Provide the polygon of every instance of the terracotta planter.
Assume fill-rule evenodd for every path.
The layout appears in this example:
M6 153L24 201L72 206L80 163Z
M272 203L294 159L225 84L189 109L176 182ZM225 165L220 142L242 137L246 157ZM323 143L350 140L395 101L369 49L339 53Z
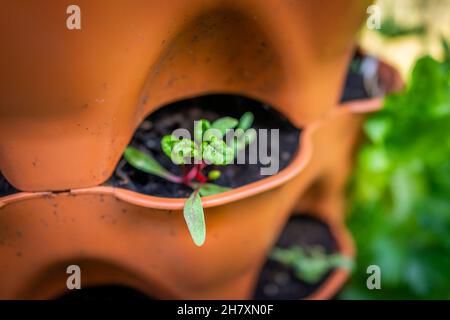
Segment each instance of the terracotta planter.
M343 202L342 191L351 163L352 151L358 137L361 123L365 113L380 108L380 99L365 101L357 101L335 108L322 119L306 126L302 134L299 152L291 164L279 174L220 195L204 198L207 226L207 242L203 248L192 246L182 215L183 199L170 199L148 196L121 189L98 187L74 190L64 193L20 193L0 198L0 260L7 262L0 265L0 298L52 298L66 291L66 266L77 263L82 269L83 286L115 283L133 287L156 298L250 298L258 273L264 260L290 213L296 206L314 212L330 226L342 254L353 256L354 250L351 239L343 223ZM348 275L345 270L337 270L310 299L324 299L332 297L342 285Z
M260 0L220 1L191 0L157 1L80 0L82 30L66 29L66 3L46 0L38 2L9 1L1 7L2 38L6 45L0 56L1 81L0 86L0 171L18 189L26 191L66 190L99 185L109 177L138 123L151 111L174 100L215 92L241 94L273 104L299 127L316 121L334 106L352 47L352 39L365 14L365 9L369 1L339 0L316 1Z
M22 193L0 198L0 221L1 233L0 260L8 262L0 265L1 283L0 298L50 298L65 291L65 268L72 263L80 265L83 271L83 282L85 286L106 283L118 283L134 287L154 297L161 298L213 299L218 298L249 298L262 263L300 195L304 193L314 180L328 169L333 172L339 171L340 161L333 168L330 161L319 161L323 154L330 151L328 145L338 147L346 133L349 125L357 125L362 116L351 108L344 108L331 113L329 117L306 127L302 133L299 152L291 164L278 174L219 195L204 198L207 229L207 240L203 248L193 246L182 216L183 199L171 199L148 196L121 189L102 187L73 190L68 193ZM351 255L353 250L342 223L341 211L334 215L325 215L324 220L330 224L344 253ZM327 292L333 292L345 277L345 273L338 271L314 298L325 298Z

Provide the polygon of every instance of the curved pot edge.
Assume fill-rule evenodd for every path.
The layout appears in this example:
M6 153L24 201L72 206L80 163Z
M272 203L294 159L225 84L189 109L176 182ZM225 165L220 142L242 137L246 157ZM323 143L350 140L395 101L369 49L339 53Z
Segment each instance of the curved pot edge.
M206 208L225 204L253 196L262 192L271 190L281 185L299 174L309 162L313 152L312 137L319 128L335 117L361 113L369 113L379 110L381 107L382 98L374 98L367 101L353 101L345 104L330 111L326 116L303 129L299 144L300 150L288 167L282 170L277 174L218 195L209 196L202 198L203 206ZM0 197L0 208L9 204L27 199L44 196L56 196L60 193L81 194L113 194L116 198L135 205L158 209L166 209L173 210L182 209L186 198L165 198L142 194L125 189L107 186L97 186L95 187L85 188L69 190L65 192L39 192L35 193L29 192L21 192L14 194Z

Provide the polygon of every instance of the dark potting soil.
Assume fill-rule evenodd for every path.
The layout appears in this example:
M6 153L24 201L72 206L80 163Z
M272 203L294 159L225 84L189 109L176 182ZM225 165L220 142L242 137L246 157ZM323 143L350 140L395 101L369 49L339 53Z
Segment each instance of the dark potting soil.
M296 300L304 298L316 291L327 279L332 271L328 272L317 284L311 284L298 279L295 275L292 269L278 262L268 259L264 266L260 275L254 295L254 299L265 300L269 299L276 300ZM287 248L296 245L306 249L316 246L322 246L326 253L330 254L337 251L337 244L328 226L324 223L316 218L304 215L293 216L290 220L289 220L276 244L276 247Z
M19 192L18 190L11 185L1 173L0 174L0 197L12 194Z
M181 175L181 166L175 165L162 151L160 143L162 137L180 128L188 129L192 133L195 120L204 119L213 121L221 117L228 116L239 118L244 112L249 111L253 113L255 118L252 128L257 129L279 129L279 171L287 167L297 152L301 131L292 125L287 119L267 105L251 99L232 95L208 95L173 103L158 110L145 119L134 134L131 145L137 148L146 150L164 167L174 174ZM175 198L188 197L192 190L184 185L173 183L135 169L122 158L113 175L108 181L108 185L130 189L137 192L150 195ZM225 187L236 188L268 177L260 174L260 169L269 166L261 164L258 160L258 164L232 164L225 166L208 166L205 170L205 174L214 169L220 170L222 174L214 183ZM271 154L270 138L269 141L268 154Z

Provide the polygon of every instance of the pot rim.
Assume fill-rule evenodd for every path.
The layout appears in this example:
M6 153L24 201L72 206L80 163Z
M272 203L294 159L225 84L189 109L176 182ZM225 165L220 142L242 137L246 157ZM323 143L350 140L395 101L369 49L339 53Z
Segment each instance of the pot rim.
M334 108L322 118L306 126L302 131L300 135L299 148L292 162L285 168L276 174L231 190L215 195L202 197L203 208L213 207L244 199L275 188L290 180L303 170L309 162L312 156L313 150L312 136L322 125L336 117L350 114L367 113L381 109L383 97L372 98L352 101L339 105ZM45 196L56 196L60 194L82 195L83 194L109 194L128 203L143 207L158 209L177 210L183 209L186 198L167 198L143 194L126 189L108 186L98 186L86 188L74 189L58 192L21 192L5 196L0 198L0 208L6 205L28 199L37 198Z

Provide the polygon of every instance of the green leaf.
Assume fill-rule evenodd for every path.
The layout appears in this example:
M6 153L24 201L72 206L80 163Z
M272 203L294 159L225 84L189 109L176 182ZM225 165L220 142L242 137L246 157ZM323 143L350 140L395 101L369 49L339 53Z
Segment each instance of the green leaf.
M223 139L223 135L221 131L219 129L215 128L210 128L205 132L203 134L203 142L210 142L217 139Z
M229 191L230 190L232 189L225 187L210 183L204 183L199 190L201 196L203 197L217 194Z
M193 241L197 246L201 246L204 244L206 236L206 229L205 222L204 213L200 196L198 191L194 191L186 201L183 212L184 212L184 217Z
M206 131L211 128L211 125L209 121L204 119L202 119L198 121L195 121L194 128L194 137L197 142L201 142L203 140L203 136Z
M281 248L275 248L271 255L271 259L279 262L293 269L297 278L309 283L314 284L320 281L326 274L334 268L342 268L351 269L353 266L353 261L345 256L338 254L326 254L322 247L316 247L312 248L307 252L299 246L293 246L285 249Z
M240 129L235 130L235 136L230 146L234 151L235 156L237 156L240 151L244 149L255 140L257 136L256 131L256 130L251 128L244 132Z
M253 113L249 112L245 112L241 117L237 128L240 129L244 130L244 131L248 129L252 126L254 120L254 116Z
M419 25L410 27L401 25L397 23L393 17L389 17L382 22L381 28L376 30L381 34L386 37L392 38L411 35L421 35L425 34L426 30L426 25Z
M358 268L347 290L362 293L368 298L395 299L423 299L450 298L450 235L448 231L450 226L450 65L448 61L439 61L429 56L424 56L417 60L404 91L386 96L383 110L369 116L365 128L371 138L359 151L358 162L354 172L350 192L350 213L348 222L358 248L357 264ZM367 290L366 285L367 276L366 267L372 264L379 265L382 271L382 282L383 290ZM389 130L384 130L385 125L380 125L379 118L386 119L391 123Z
M209 164L220 165L224 165L232 163L234 159L234 150L226 145L224 141L220 139L214 139L210 142L202 142L202 157L205 162Z
M125 149L125 151L123 155L127 162L132 166L137 169L145 172L159 177L166 178L171 175L168 171L164 168L153 158L149 155L142 152L133 147L130 146Z
M180 140L174 136L170 135L166 135L162 138L161 142L161 146L164 153L170 158L172 154L172 149L174 144Z
M184 138L174 143L172 149L171 155L170 157L173 163L180 165L181 164L185 164L187 163L187 159L195 158L199 157L195 142L189 139Z
M239 123L237 119L230 117L222 117L224 118L220 118L213 122L211 128L219 129L223 136L224 135L225 135L227 130L235 128L238 124Z

